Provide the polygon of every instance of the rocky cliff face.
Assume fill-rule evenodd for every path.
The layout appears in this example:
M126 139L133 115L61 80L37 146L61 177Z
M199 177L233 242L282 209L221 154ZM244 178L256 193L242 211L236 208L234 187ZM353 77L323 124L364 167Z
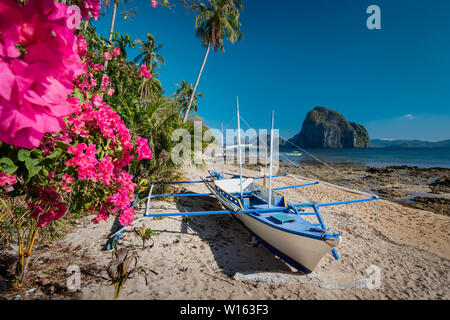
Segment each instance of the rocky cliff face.
M367 130L362 125L352 122L348 122L342 115L335 111L322 107L317 107L308 113L302 127L301 132L289 140L300 147L309 148L365 148L369 147L370 142Z

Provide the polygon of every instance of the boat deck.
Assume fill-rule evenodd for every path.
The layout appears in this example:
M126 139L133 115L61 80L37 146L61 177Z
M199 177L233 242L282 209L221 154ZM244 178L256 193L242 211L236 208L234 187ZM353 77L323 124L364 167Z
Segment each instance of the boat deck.
M280 208L280 212L258 213L252 213L248 214L253 218L274 228L287 232L298 235L320 240L322 239L322 234L327 230L323 230L320 223L312 223L304 219L302 215L315 215L315 213L304 213L296 214L292 212L284 206L272 206L272 209ZM246 209L267 209L269 205L256 195L251 195L242 198L242 202L249 205L244 205Z

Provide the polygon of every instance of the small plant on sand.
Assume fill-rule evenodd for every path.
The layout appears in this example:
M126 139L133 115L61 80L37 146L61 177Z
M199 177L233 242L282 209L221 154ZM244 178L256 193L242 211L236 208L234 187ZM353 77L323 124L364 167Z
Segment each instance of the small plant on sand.
M146 228L145 224L143 224L141 228L134 228L135 235L141 239L143 243L142 245L142 249L145 249L145 243L147 240L151 240L152 242L152 244L150 246L151 249L154 245L154 242L152 238L150 237L153 235L158 235L158 233L153 232L150 228Z
M192 223L192 219L188 217L183 217L183 222L184 222L189 225L190 224Z
M114 300L117 300L120 292L126 281L135 273L144 275L145 280L147 286L147 276L145 272L142 267L137 267L137 261L138 257L136 252L132 251L131 253L129 249L124 248L118 249L116 242L114 242L114 246L115 250L113 253L113 259L107 266L106 270L115 288L114 296ZM134 267L132 268L130 267L134 261Z

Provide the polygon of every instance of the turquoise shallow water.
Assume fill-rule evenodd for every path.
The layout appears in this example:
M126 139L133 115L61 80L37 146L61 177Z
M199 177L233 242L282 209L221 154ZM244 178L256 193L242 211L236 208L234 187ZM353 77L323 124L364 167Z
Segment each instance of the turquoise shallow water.
M306 151L327 163L357 163L364 164L368 166L380 166L393 165L398 166L402 165L415 166L426 168L435 167L450 168L450 148L370 148L366 149L306 149ZM302 155L297 155L291 152L280 152L280 160L286 161L288 159L296 164L305 161L310 162L313 158L303 151Z

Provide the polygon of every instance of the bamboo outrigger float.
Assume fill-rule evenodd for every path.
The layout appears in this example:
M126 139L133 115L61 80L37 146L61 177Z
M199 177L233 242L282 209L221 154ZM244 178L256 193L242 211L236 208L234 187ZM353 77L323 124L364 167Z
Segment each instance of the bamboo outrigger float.
M239 176L225 177L224 168L222 164L222 173L211 171L209 176L197 181L171 182L167 184L204 184L210 192L203 194L152 194L154 186L157 182L151 184L148 197L140 201L147 200L146 213L134 222L147 218L181 216L231 215L239 222L259 241L287 263L303 273L311 273L326 253L331 252L335 259L339 258L337 250L342 240L341 235L327 228L319 209L324 207L379 200L377 195L359 191L291 174L272 175L274 114L272 112L272 123L270 149L269 188L259 184L256 181L267 177L243 177L242 172L240 134L239 105L237 101L238 139L239 161L240 165ZM227 210L178 213L149 214L150 200L155 198L174 197L210 197L215 196ZM324 184L365 196L365 198L340 202L324 203L309 202L305 203L291 203L278 191L295 188L314 186L319 184ZM272 178L289 176L299 180L313 180L309 183L278 188L272 188ZM122 227L119 231L109 237L117 242L126 227ZM317 223L308 222L303 216L311 216L316 217Z

